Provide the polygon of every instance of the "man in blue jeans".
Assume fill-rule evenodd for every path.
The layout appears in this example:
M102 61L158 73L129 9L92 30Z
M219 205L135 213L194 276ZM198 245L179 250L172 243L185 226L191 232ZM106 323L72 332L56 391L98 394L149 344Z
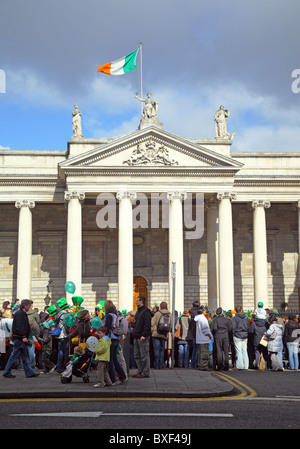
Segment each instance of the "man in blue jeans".
M15 378L16 376L11 373L12 368L21 355L22 360L25 374L26 377L35 377L39 375L38 373L35 373L31 366L29 358L28 345L28 340L30 332L30 327L28 318L27 313L31 306L31 300L22 300L21 302L20 309L15 313L13 321L12 330L13 351L6 365L3 373L3 377L10 378Z

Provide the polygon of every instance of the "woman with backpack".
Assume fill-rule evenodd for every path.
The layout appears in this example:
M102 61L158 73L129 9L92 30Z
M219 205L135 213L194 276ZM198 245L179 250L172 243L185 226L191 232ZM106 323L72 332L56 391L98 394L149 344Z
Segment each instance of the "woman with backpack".
M161 302L160 306L160 310L156 312L152 318L151 323L151 329L152 337L154 352L154 369L160 369L164 368L164 359L166 343L168 338L168 334L171 328L171 315L167 308L167 302Z
M120 341L120 337L113 332L115 326L118 313L112 301L108 300L104 304L105 315L103 320L103 324L108 330L108 336L111 340L110 351L110 358L108 370L112 383L116 385L125 383L124 382L128 379L118 359L118 348ZM115 370L116 370L119 376L119 380L116 381Z
M185 309L182 316L180 317L178 323L178 327L180 324L180 329L178 338L177 342L178 348L178 367L183 368L181 367L188 368L189 366L189 360L190 346L192 346L192 337L189 331L189 325L191 321L189 309Z

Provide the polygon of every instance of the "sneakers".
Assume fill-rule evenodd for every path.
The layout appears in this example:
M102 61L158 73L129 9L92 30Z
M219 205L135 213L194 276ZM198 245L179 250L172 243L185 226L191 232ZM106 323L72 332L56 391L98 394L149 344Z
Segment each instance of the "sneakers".
M106 386L98 383L92 386L95 388L103 388Z
M136 374L131 377L140 378L146 378L150 377L142 374Z
M27 376L25 377L30 378L31 378L39 376L39 373L34 373L33 375Z
M10 374L6 374L8 375L3 375L3 377L8 378L14 378L17 376Z

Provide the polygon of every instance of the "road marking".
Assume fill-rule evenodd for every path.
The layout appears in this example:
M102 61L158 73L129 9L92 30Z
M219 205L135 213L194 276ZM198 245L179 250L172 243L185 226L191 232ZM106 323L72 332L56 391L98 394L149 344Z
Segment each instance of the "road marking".
M107 413L100 411L94 412L89 411L85 412L62 412L36 413L16 414L12 414L9 416L20 417L28 416L33 417L69 417L92 418L97 418L101 416L139 416L143 417L145 416L164 417L162 416L168 417L168 416L181 418L186 417L202 417L233 418L233 415L229 413L132 413L128 412L124 413Z
M239 398L249 398L256 397L257 393L250 387L238 380L224 373L222 373L218 372L213 374L217 376L228 382L241 391L241 395L239 395Z

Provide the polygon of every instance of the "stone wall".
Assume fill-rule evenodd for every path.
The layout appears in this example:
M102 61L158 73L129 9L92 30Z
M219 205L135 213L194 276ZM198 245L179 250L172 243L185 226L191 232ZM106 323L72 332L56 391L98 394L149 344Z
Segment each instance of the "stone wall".
M45 204L37 203L32 212L33 224L32 275L32 298L39 309L65 295L64 286L66 280L66 248L67 210L63 204ZM297 211L292 204L274 203L266 212L268 253L269 303L279 309L281 302L288 302L291 309L298 307L298 224ZM82 294L85 299L84 306L92 310L98 300L108 298L117 304L118 296L118 229L100 230L96 224L97 207L88 204L83 206L83 277ZM153 306L164 300L169 303L168 270L168 229L136 229L133 236L141 237L134 246L134 275L143 276L147 280L149 305ZM233 207L234 260L235 278L235 304L241 304L246 309L254 309L253 270L253 239L252 208L246 203L235 203ZM6 298L14 299L16 293L18 223L18 212L13 203L1 203L0 211L0 303ZM206 229L204 235L200 240L184 240L185 306L190 307L194 300L199 299L201 303L207 304L207 274ZM48 281L51 280L51 292L47 291Z

